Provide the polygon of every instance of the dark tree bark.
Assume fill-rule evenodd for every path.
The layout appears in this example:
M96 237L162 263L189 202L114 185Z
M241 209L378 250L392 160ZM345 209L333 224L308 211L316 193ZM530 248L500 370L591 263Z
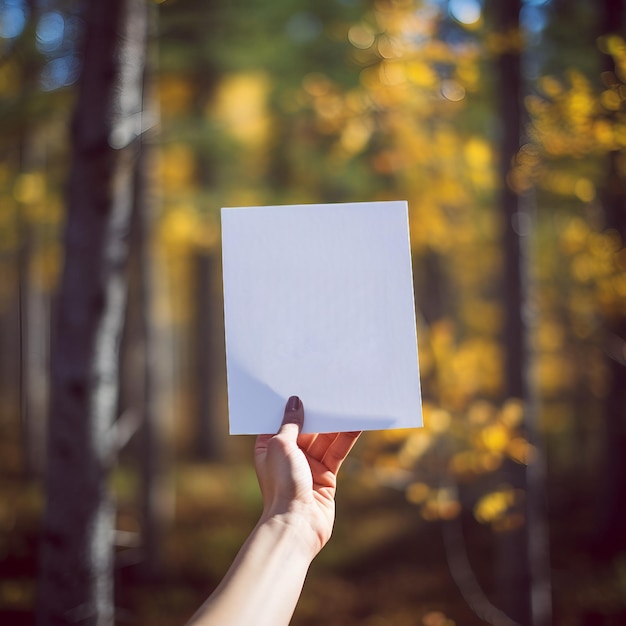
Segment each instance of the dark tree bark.
M520 261L521 249L520 233L523 226L518 196L508 183L509 171L520 146L522 116L521 109L521 50L515 43L520 32L519 17L521 0L492 3L497 32L512 44L496 58L498 103L500 122L500 170L501 190L499 199L503 222L502 245L504 256L503 284L502 297L505 311L503 344L505 348L505 397L521 399L526 399L526 383L524 374L527 358L524 341L525 329L522 314L522 274ZM525 625L531 623L530 606L530 577L527 555L527 527L525 518L523 525L497 534L497 574L500 608L515 622ZM522 466L506 459L502 467L502 478L515 488L526 492L526 476Z
M221 316L215 314L215 303L219 301L221 286L219 282L220 271L218 255L201 250L195 257L196 310L195 315L195 342L194 346L196 382L196 403L197 425L195 451L198 458L207 461L224 460L226 450L225 431L218 422L216 396L219 386L219 369L218 362L223 362L223 331Z
M498 534L497 573L500 589L501 608L514 620L522 625L547 626L551 623L550 575L544 488L545 478L545 458L540 437L537 395L532 381L529 331L533 323L529 289L530 237L532 225L529 197L521 198L510 184L509 174L523 140L524 113L523 106L524 81L522 71L522 41L519 18L522 0L508 0L491 4L498 32L509 44L496 58L498 103L500 119L500 166L501 194L499 199L503 220L502 244L504 256L503 282L505 367L505 397L520 399L524 405L524 434L536 451L526 466L507 460L503 463L502 478L524 494L524 500L516 505L524 523Z
M626 549L626 500L623 496L626 492L626 399L626 319L616 314L607 320L605 352L608 358L608 370L610 374L610 383L605 405L605 430L603 479L598 491L600 497L597 509L599 513L596 542L600 556L611 558L617 551ZM623 154L615 150L608 155L607 172L602 198L605 211L606 228L615 230L620 234L622 243L626 242L626 179L620 164ZM604 0L599 34L603 37L612 33L623 36L626 18L626 0ZM608 55L603 58L604 71L614 74L616 69L612 58Z
M168 420L173 414L173 386L172 339L159 302L159 295L167 291L162 278L166 275L159 254L154 248L154 229L161 206L158 182L154 174L158 171L155 150L160 118L156 80L157 53L156 46L156 6L152 6L150 13L150 36L144 80L144 113L147 127L142 136L141 151L137 171L135 218L140 285L139 297L144 364L142 427L140 432L142 489L141 506L144 557L141 568L144 579L157 579L162 573L162 550L165 528L172 516L173 504L173 493L167 477L167 457L165 441Z
M32 278L30 266L34 242L31 233L23 234L20 249L19 309L20 409L23 443L24 467L27 476L42 477L46 453L45 447L46 417L48 390L49 319L50 313L49 296Z
M45 440L48 393L49 326L50 315L49 296L33 274L32 261L42 238L41 226L28 220L25 216L27 207L25 202L19 206L18 294L19 312L20 409L23 443L24 467L26 475L42 477L45 460ZM40 169L45 160L40 139L34 129L23 128L21 142L21 169L25 174Z
M126 293L125 267L133 192L133 174L141 126L142 86L146 28L146 0L92 0L83 4L85 21L83 66L72 129L73 156L69 184L68 210L65 233L65 261L58 298L58 311L51 355L51 397L46 484L46 509L43 526L37 622L42 625L77 624L111 626L114 622L113 587L113 557L114 507L107 489L107 479L116 455L114 427L118 389L118 349L123 322Z

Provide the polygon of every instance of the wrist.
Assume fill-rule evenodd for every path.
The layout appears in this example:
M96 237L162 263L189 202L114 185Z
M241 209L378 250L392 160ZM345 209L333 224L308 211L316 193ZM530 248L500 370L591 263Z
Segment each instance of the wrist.
M295 548L301 553L304 558L312 561L325 544L328 538L321 537L319 532L314 529L307 514L295 508L285 512L280 512L272 511L264 512L259 521L259 525L269 527L277 534L277 538L294 543Z

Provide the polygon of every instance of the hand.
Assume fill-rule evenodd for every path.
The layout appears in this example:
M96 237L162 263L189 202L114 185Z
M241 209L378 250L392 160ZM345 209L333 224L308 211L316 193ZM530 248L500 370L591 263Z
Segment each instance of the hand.
M259 435L255 447L255 466L264 502L263 518L280 520L296 528L311 549L313 557L323 547L331 536L335 514L335 498L337 471L360 435L360 432L309 434L301 434L304 418L304 408L298 396L291 396L287 402L281 427L277 435Z

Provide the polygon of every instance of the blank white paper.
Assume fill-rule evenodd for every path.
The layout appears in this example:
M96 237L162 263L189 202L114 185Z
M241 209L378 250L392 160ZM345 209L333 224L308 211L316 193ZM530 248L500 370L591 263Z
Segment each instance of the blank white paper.
M407 203L403 201L225 208L221 212L226 356L230 434L276 433L280 425L286 400L291 395L299 395L305 407L304 432L334 432L415 427L422 426L421 401Z

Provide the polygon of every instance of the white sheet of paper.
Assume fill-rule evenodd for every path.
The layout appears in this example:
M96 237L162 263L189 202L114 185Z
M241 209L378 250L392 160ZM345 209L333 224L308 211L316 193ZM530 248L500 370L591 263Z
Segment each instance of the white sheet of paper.
M221 212L227 374L230 434L276 433L280 425L285 403L289 395L299 395L305 407L304 432L334 432L422 426L421 401L407 203L403 201L225 208Z

